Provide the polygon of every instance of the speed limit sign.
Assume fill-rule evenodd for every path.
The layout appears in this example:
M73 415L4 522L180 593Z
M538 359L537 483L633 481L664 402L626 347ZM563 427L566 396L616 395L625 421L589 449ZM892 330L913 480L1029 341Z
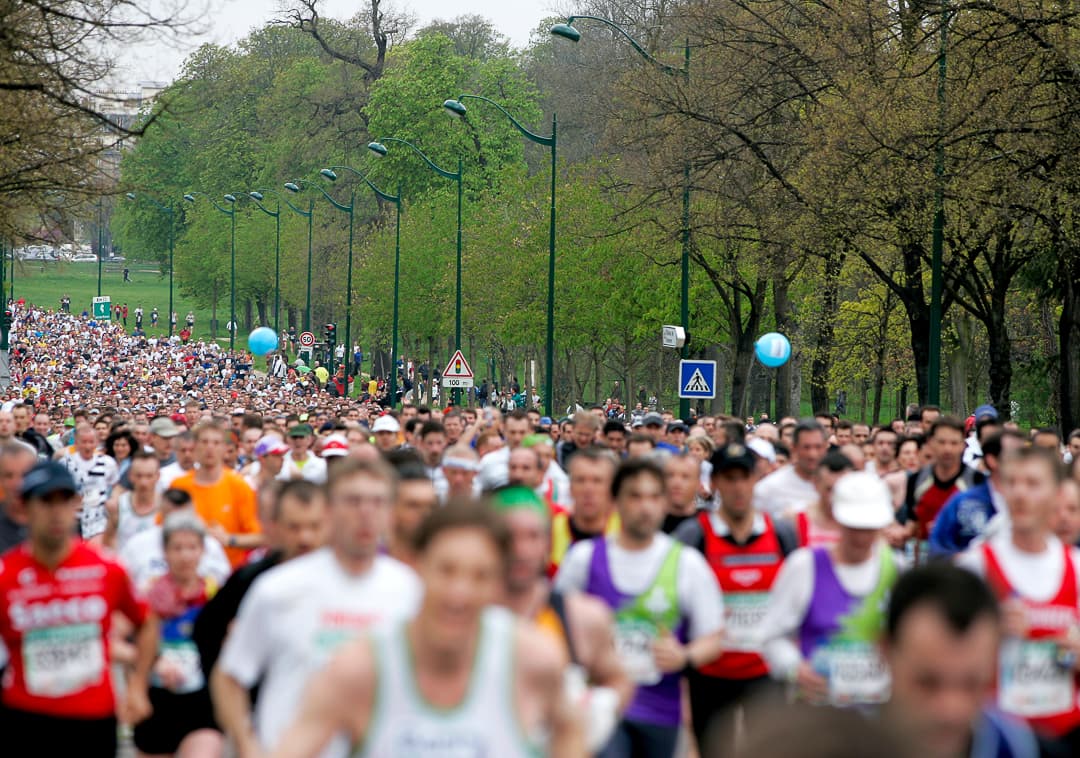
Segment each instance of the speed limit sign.
M304 331L299 336L299 342L302 347L312 347L315 343L315 335L309 331Z

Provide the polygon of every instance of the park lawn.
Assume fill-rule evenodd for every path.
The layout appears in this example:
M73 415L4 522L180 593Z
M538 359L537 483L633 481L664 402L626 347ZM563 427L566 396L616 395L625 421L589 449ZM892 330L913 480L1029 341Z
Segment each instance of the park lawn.
M80 314L83 310L90 311L93 297L97 295L98 265L92 262L81 263L61 262L15 261L14 294L16 299L24 298L29 303L53 310L59 309L59 299L66 294L70 297L72 314ZM160 273L155 263L129 262L132 282L123 284L122 264L106 264L102 270L102 295L111 297L113 305L126 303L129 309L128 328L134 331L134 309L140 305L144 308L144 329L149 334L166 334L168 329L168 278ZM178 286L174 291L174 308L178 315L178 330L184 328L184 319L190 309L196 314L195 337L208 338L212 311L198 307L193 299L181 295ZM227 337L224 326L228 319L227 309L218 313L221 324L218 337ZM159 311L159 321L157 330L150 329L150 313L155 306ZM5 271L5 290L9 293L11 284Z

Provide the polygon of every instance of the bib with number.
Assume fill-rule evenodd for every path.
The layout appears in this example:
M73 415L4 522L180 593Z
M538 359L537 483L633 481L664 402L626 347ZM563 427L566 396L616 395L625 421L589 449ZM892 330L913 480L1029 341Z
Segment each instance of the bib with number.
M32 695L55 698L74 694L100 682L106 671L106 664L102 629L98 623L76 624L28 631L23 637L22 650L27 691Z
M768 608L770 599L769 592L760 593L730 593L724 596L725 624L724 630L726 651L760 653L761 647L757 632Z
M891 679L888 669L874 644L860 641L834 641L814 652L812 664L816 670L823 673L827 677L830 702L836 706L854 703L884 703L889 697Z
M163 642L160 647L159 656L162 661L176 668L180 673L179 683L170 690L177 694L188 694L202 689L205 685L205 680L201 664L201 659L196 645L190 641L178 641L174 642Z
M1029 640L1009 640L1001 645L998 702L1002 710L1026 718L1048 716L1072 710L1076 701L1075 677L1069 668L1059 665L1057 661L1057 645L1051 641Z
M615 613L615 644L620 661L633 681L640 685L651 685L659 682L663 676L656 665L652 649L653 643L659 636L661 627L672 633L680 618L677 590L677 570L682 544L675 543L668 552L651 587Z

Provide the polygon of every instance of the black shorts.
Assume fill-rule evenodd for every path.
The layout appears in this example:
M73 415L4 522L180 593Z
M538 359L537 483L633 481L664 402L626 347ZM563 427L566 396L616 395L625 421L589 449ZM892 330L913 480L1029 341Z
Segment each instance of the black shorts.
M171 754L176 752L184 738L190 734L201 729L217 729L209 692L206 688L190 694L176 694L164 689L151 687L148 695L154 712L149 718L134 727L133 742L141 752L151 754Z
M0 734L4 735L3 755L22 756L39 756L43 758L59 758L76 755L80 758L115 758L118 746L117 733L117 722L115 717L99 719L71 719L0 707Z

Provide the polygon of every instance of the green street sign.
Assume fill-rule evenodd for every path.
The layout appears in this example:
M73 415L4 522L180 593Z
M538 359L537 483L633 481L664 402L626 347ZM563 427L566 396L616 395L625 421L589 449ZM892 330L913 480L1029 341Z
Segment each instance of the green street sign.
M99 320L110 321L112 312L111 305L111 299L109 296L93 297L92 311L92 315L95 320Z

